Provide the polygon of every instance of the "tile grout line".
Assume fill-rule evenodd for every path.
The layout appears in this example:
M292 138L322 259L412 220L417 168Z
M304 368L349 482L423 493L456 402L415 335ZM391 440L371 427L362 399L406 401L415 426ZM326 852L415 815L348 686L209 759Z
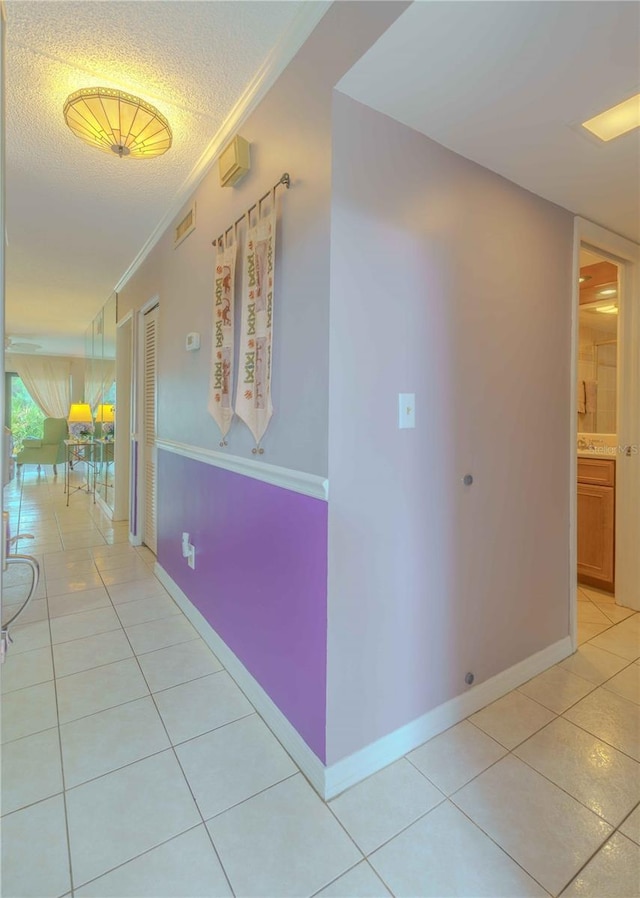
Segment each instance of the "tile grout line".
M158 848L168 844L175 839L185 834L193 831L202 825L202 823L197 823L182 832L167 839L149 848L132 858L126 860L88 880L81 883L77 888L84 888L88 885L94 883L103 877L125 867L128 864L145 856Z
M140 762L168 751L173 748L188 744L196 739L209 734L253 715L253 713L226 723L198 735L190 738L174 745L167 733L169 741L169 745L136 759L128 761L119 766L105 771L76 784L68 787L67 791L72 791L92 782L96 781ZM85 720L90 717L96 716L126 705L153 697L150 695L144 695L139 697L109 708L94 712L81 718L76 718L60 725L63 727L76 723L81 720Z
M565 883L557 894L559 896L579 877L581 873L603 848L618 830L613 830L602 843L597 846L597 847L582 865L576 873Z
M296 772L275 783L273 783L258 792L227 808L226 808L218 814L214 815L210 818L205 819L201 811L190 784L176 751L176 746L167 729L154 697L155 693L151 692L149 685L141 665L138 660L138 654L135 650L129 639L129 637L125 629L125 635L129 641L142 675L149 689L149 693L154 703L155 708L162 723L170 743L175 758L179 766L196 807L211 841L212 845L220 863L232 893L234 894L229 877L216 848L212 837L206 824L208 820L214 819L227 811L239 806L244 803L267 791L277 785L299 774L308 782L302 771L277 738L272 732L248 698L232 677L231 679L249 703L253 709L252 714L255 714L263 723L274 737L282 749L287 755L292 762L296 769ZM331 812L337 821L357 850L361 855L361 860L365 856L351 835L345 828L342 823L338 820L326 801L322 800L325 805ZM182 745L194 740L210 732L214 732L216 729L220 729L223 727L217 727L212 730L207 731L181 743L177 743L177 745ZM245 717L239 718L234 721L230 721L222 726L227 726L238 721L238 719L244 719L247 717L253 715L245 715ZM226 672L230 676L229 672L223 666L222 670L214 673L219 673ZM182 615L186 620L186 615L179 609ZM140 653L143 654L150 654L150 652ZM176 687L168 687L168 689L174 688ZM179 686L184 684L175 684ZM163 692L168 690L159 690ZM189 641L196 641L194 640L186 640Z
M366 857L365 862L369 868L380 880L387 889L392 897L395 898L395 894L392 889L390 885L384 878L383 874L376 870L376 869L371 863L368 857Z
M532 880L537 884L549 895L553 894L530 872L518 861L510 855L508 851L494 839L492 835L486 832L464 809L460 807L454 802L451 802L454 806L464 817L484 834L496 847L528 876Z
M47 603L47 617L49 626L50 638L50 644L54 694L56 710L56 715L58 742L58 747L60 755L60 767L62 783L62 796L65 824L65 831L67 847L67 860L68 866L70 892L73 896L74 890L73 868L71 853L71 845L68 810L66 795L66 785L64 759L60 727L60 721L59 702L55 666L55 661L53 649L53 638L51 630L51 619L49 615L48 601ZM44 578L46 584L46 574Z
M625 757L636 763L640 763L637 758L634 757L627 752L609 742L601 736L594 733L589 730L583 725L564 717L564 715L559 715L563 719L582 730L593 738L598 740L621 754ZM632 705L634 705L634 703L620 696L617 696Z
M506 753L497 759L477 774L469 779L468 781L448 795L444 794L444 801L448 801L470 821L470 823L488 838L494 844L498 847L500 851L522 870L525 874L539 885L547 892L539 881L527 870L523 867L521 863L514 858L506 849L506 848L496 841L491 834L484 830L481 825L467 814L463 809L459 807L453 799L453 796L469 785L475 780L510 755L513 752L504 746L501 746L506 749ZM386 841L379 846L367 856L367 860L374 852L379 850L395 838L397 836L393 836L392 838ZM438 788L435 783L426 776L423 771L416 767L416 768L427 780L430 783L436 788ZM434 807L421 816L419 819L423 819L436 808ZM445 802L440 801L436 807L440 806ZM407 760L415 766L407 756ZM410 827L405 827L402 831L403 832ZM464 718L469 722L468 718ZM481 729L478 726L477 729Z
M509 756L507 755L512 754L528 767L531 767L522 758L518 758L518 756L514 754L514 751L527 741L538 733L540 732L556 720L561 719L577 727L587 733L594 738L607 744L605 740L601 737L593 733L591 733L583 727L578 724L576 724L572 721L568 721L563 715L570 710L578 704L589 696L593 694L597 689L602 688L606 688L605 684L622 672L627 669L634 664L634 661L630 661L627 659L617 655L613 652L607 652L613 656L614 656L620 660L625 662L623 668L612 675L599 684L592 684L590 680L586 680L578 674L574 674L574 676L578 676L579 679L582 679L591 684L593 688L587 693L567 708L562 712L558 713L552 709L549 709L544 705L540 702L530 696L526 695L526 693L521 693L521 694L545 708L548 711L554 715L554 719L548 722L528 736L527 738L523 740L511 749L508 749L504 746L501 747L505 748L507 753L503 757ZM478 774L462 786L449 796L444 796L442 801L437 804L432 808L424 814L417 818L409 824L400 831L396 835L392 837L392 839L408 828L420 819L428 814L437 807L439 807L445 800L449 800L456 807L458 807L452 799L453 794L454 795L471 782L478 776L479 776L491 767L498 763L499 760L503 760L500 758L488 767L485 770ZM596 850L590 859L586 861L581 870L587 865L590 861L601 849L604 844L611 838L614 833L619 831L621 827L629 816L634 812L635 808L634 807L627 815L621 823L616 827L609 823L609 821L603 821L613 829L609 836L604 841ZM580 801L565 790L562 787L550 780L543 774L542 774L534 768L530 768L535 772L542 776L555 786L568 795L580 804L583 804ZM134 651L125 628L121 624L121 629L125 632L125 636L129 642L129 644L134 652L134 656L138 663L138 667L142 667L141 666L138 659L138 653ZM198 806L188 781L180 763L179 759L177 759L180 767L187 783L187 785L191 792L195 804L199 812L199 808ZM432 781L420 770L416 766L406 755L404 757L411 763L414 768L418 770L422 776L424 776L427 781L431 783ZM164 722L161 715L159 713L157 705L154 698L154 693L151 693L151 690L149 689L149 694L153 701L157 712L159 715L164 727ZM58 708L57 699L57 688L56 691L56 702L57 716L58 724L57 723L59 739L60 737L60 724ZM149 654L156 651L161 651L166 648L170 648L172 646L161 646L160 648L154 649L149 652L144 652L139 654ZM623 622L624 621L612 622L610 627L606 627L601 633L605 632ZM255 794L260 794L278 785L280 783L275 783L265 788L260 792ZM250 800L256 796L251 796L236 804L231 807L236 807L245 802ZM176 754L174 745L167 731L165 725L165 733L166 731L168 736L171 747L174 751L174 755ZM501 851L509 857L511 857L499 843L495 842L495 843ZM474 726L480 731L484 733L485 732L482 728L471 722L468 718L464 718ZM610 746L616 751L620 751L621 754L627 757L631 757L624 752L614 746ZM119 619L119 616L115 605L109 594L109 598L115 611ZM52 655L52 661L53 659L53 644L51 640L49 647ZM620 698L624 699L631 704L634 704L624 696L620 696L619 694L615 693ZM474 821L469 818L473 824L483 832L482 828ZM290 777L285 777L285 779L278 782L282 782L292 777L298 775L295 773L290 775ZM143 677L148 689L149 685L147 681L143 671L141 671ZM385 844L389 841L391 841L391 839L379 846L373 851L379 850ZM51 636L51 618L48 616L50 634ZM590 644L591 640L589 640L582 644L581 643L580 649L584 645ZM353 867L350 867L349 870L353 869L358 864L362 862L358 860L357 864L354 864ZM221 815L232 808L229 808L220 812ZM206 826L206 822L202 816L202 814L200 814L202 821ZM216 819L214 818L220 815L218 814L211 818L206 818L209 820ZM199 738L200 735L206 735L204 734L198 734L198 736L192 737L194 739ZM62 758L62 749L60 745L61 757L61 763L63 763ZM215 849L215 845L213 845L213 841L211 839L214 850L217 855L217 850ZM323 803L326 805L332 810L331 806L326 802ZM487 837L494 841L489 834L485 833ZM177 743L178 745L187 743L186 742L193 740L186 740L185 739L185 743ZM223 870L226 877L226 870L224 870L224 867L220 861ZM530 875L527 870L526 872L531 878L535 880L536 879ZM598 638L596 637L600 635L600 633L591 638L593 639ZM465 812L459 808L460 811L466 816ZM356 844L359 852L363 854L363 853ZM64 776L64 769L63 772L63 783L65 783ZM484 734L492 738L490 734L486 733ZM511 858L516 864L518 863L515 859ZM337 879L344 875L342 872ZM68 791L65 784L64 791ZM366 857L364 861L368 863L368 859ZM174 645L185 644L183 643L177 643ZM229 724L235 722L236 721L229 721ZM342 826L341 822L338 819L338 823ZM175 687L167 687L168 690ZM433 784L435 788L439 788L435 784ZM66 814L66 802L65 804L65 816ZM195 680L202 678L200 677L196 677ZM607 651L605 648L600 651ZM350 834L348 832L347 835L351 838ZM576 876L578 876L580 871L577 872ZM130 701L140 700L138 699L134 699ZM70 846L69 838L68 840L68 845ZM575 875L571 881L575 880ZM90 638L88 637L78 637L81 638ZM166 691L164 690L159 690L159 692ZM140 854L144 854L148 852L143 852ZM572 671L568 671L569 673L573 673ZM101 711L94 713L102 713ZM355 840L351 839L354 843L355 843ZM135 581L127 581L130 582L137 582ZM95 635L102 635L100 634L92 634ZM163 749L164 752L168 749ZM129 702L127 702L120 704L125 704ZM591 810L590 807L586 809ZM115 632L113 631L106 631L109 632ZM177 837L173 836L172 839ZM106 666L105 664L100 666ZM559 667L561 665L555 665ZM207 674L203 676L209 676ZM56 681L59 678L55 678ZM29 688L28 686L23 688ZM259 713L257 717L260 717ZM78 720L83 718L77 718ZM212 732L211 730L206 732ZM127 764L122 766L128 766ZM346 830L345 827L341 827ZM170 839L166 841L172 841ZM377 872L376 875L380 875ZM147 622L141 622L144 623L149 623ZM113 663L118 663L116 662L110 662ZM194 682L192 681L186 681L189 682ZM181 684L175 684L178 685L183 685ZM108 709L102 709L105 710L110 710ZM218 729L217 727L213 730ZM60 644L65 644L64 642ZM117 705L113 707L118 707ZM86 716L91 716L90 714ZM139 760L144 760L143 758ZM134 761L130 763L135 763ZM121 767L117 769L122 769ZM582 805L585 807L587 805ZM159 844L164 844L163 842ZM153 849L148 849L149 851ZM332 815L335 817L335 814ZM211 840L210 833L209 835ZM321 887L325 888L326 886ZM625 620L629 618L625 618ZM191 640L187 640L187 642L189 641ZM157 752L153 754L157 754ZM442 791L440 790L438 789L438 791ZM198 826L201 824L197 824ZM194 827L190 828L193 829ZM159 618L162 619L164 618ZM50 729L52 728L47 728ZM634 760L636 759L631 759ZM77 787L72 787L75 788ZM605 818L600 818L603 819ZM625 837L628 838L630 837ZM344 871L347 872L349 871ZM105 874L100 874L103 875Z
M540 886L544 888L532 874L523 867L516 859L512 857L506 849L498 842L476 821L472 818L455 802L453 797L501 761L511 755L526 766L536 774L540 776L552 785L592 813L608 826L611 828L611 831L606 837L597 847L594 854L598 852L617 831L622 824L633 811L630 811L621 823L617 826L595 812L575 796L570 793L563 787L532 766L526 761L514 753L516 749L535 736L559 719L565 719L560 715L556 714L554 720L548 722L525 739L510 749L498 742L499 745L506 750L506 754L497 759L481 771L472 777L466 782L448 795L445 794L445 800L449 801L475 825L482 832L496 844L501 850L505 854L515 863L523 869L525 873L537 882ZM435 788L439 788L409 757L405 755L404 757L411 763L414 768L426 778L428 782L432 784ZM375 852L391 841L407 829L418 820L415 820L379 846L375 850ZM470 723L486 735L493 739L494 738L480 728L467 718L464 719ZM429 814L435 807L418 818L421 819ZM589 733L593 738L599 739L599 741L604 742L601 738ZM611 746L614 750L619 751L615 746ZM562 889L566 888L567 883ZM566 722L572 723L570 720ZM436 807L442 804L441 802ZM569 882L573 881L574 877ZM629 757L627 754L625 757ZM636 806L640 806L640 803Z
M640 800L629 812L623 819L616 828L612 836L619 832L623 836L628 839L634 844L637 844L640 848L640 841L636 842L636 840L622 832L621 828L627 821L636 811L640 810Z
M581 676L561 667L561 663L557 664L536 676L542 676L546 673L557 668L561 669L592 687L582 696L574 701L561 711L558 711L543 704L541 700L536 699L527 693L522 691L522 686L526 686L528 682L532 682L535 677L515 689L516 691L540 705L558 716L562 716L599 689L606 688L606 683L626 670L630 666L636 662L631 661L627 661L627 664L618 671L599 684L595 684L591 681ZM609 690L620 697L626 698L613 690Z
M555 714L555 720L560 719L564 720L569 723L586 733L593 738L603 743L622 755L627 758L636 763L640 763L637 758L636 758L609 742L601 736L598 735L586 729L586 727L567 718L564 715L578 704L589 696L593 694L597 689L604 688L604 684L614 677L621 673L636 662L630 661L632 662L628 662L626 666L622 668L602 683L597 685L588 693L580 699L573 704L568 707L565 711L559 713L548 708L529 696L525 695L526 698L530 698L542 707L551 713ZM528 736L524 739L519 742L511 748L506 747L497 739L489 733L483 730L479 725L474 722L469 718L465 718L465 719L490 738L491 738L504 748L510 753L512 753L518 748L531 738L539 733L548 726L555 721L549 721L534 731ZM630 700L616 693L611 693L617 695L618 698L621 698L633 705L634 703ZM518 691L517 688L511 691ZM620 660L626 660L625 658ZM485 707L491 707L489 705ZM575 800L579 801L579 799L575 799ZM618 655L614 657L619 657ZM552 667L548 669L553 669ZM478 711L474 713L479 713ZM499 699L495 701L499 701ZM590 808L587 809L591 810Z
M359 864L363 863L363 860L361 859L351 866L346 870L340 873L333 879L328 883L324 884L318 889L307 898L315 898L325 889L333 885L338 882L341 878L354 870ZM367 862L365 857L364 862Z
M57 679L62 679L82 673L86 673L92 670L96 670L130 659L137 656L133 655L129 655L122 658L108 661L65 674L60 675ZM83 637L80 639L91 639L95 637L102 636L119 632L118 630L110 630ZM209 676L211 674L204 674L183 682L189 682ZM183 645L187 643L177 643L153 651L162 651L166 648L171 648L175 645ZM77 642L82 641L79 639L68 642L55 644L58 645L68 645L72 642ZM155 692L162 692L175 687L171 686ZM153 652L147 652L146 654L153 654ZM211 673L216 673L220 671L215 671ZM120 704L124 704L128 702L123 702ZM124 631L123 627L119 628ZM193 642L197 640L189 640ZM183 684L175 684L179 686Z
M85 785L86 782L91 782L101 777L93 778L83 783L80 783L73 787L67 788L64 764L64 756L62 746L61 732L61 728L62 724L60 723L59 708L57 688L57 678L55 674L55 661L53 649L54 645L52 639L53 639L51 629L51 618L49 615L47 619L48 620L50 635L51 640L49 648L50 648L52 665L54 677L53 678L54 689L56 704L56 712L58 739L60 753L61 771L63 787L62 795L63 799L63 803L65 815L65 825L67 840L67 847L69 870L71 890L71 894L73 895L75 889L73 877L73 870L71 856L71 841L69 829L68 814L66 796L67 792L72 789L80 787L81 785ZM124 632L125 636L133 653L132 657L134 657L141 674L147 687L149 687L136 655L124 627L120 623L120 629ZM164 729L167 735L168 740L173 751L175 756L175 751L173 747L171 739L167 731L161 716L158 709L156 704L154 700L154 706L162 723ZM200 812L199 808L191 790L191 788L187 780L187 785L192 795L194 802L199 814ZM151 757L162 752L168 749L162 749L161 752L155 752L150 755L146 756L142 759L137 760L144 760L148 757ZM125 704L131 703L133 701L140 700L138 699L134 699L129 702L124 702L112 707L119 707ZM96 714L101 713L105 710L111 710L111 708L106 709L102 709L102 711L94 712ZM92 715L85 715L85 717L77 718L74 720L80 720ZM116 769L120 770L127 766L131 766L128 764ZM110 597L109 598L110 602L113 608L113 603ZM149 689L149 697L153 698ZM224 876L228 879L225 872L223 867ZM75 721L67 721L67 723L71 723ZM180 764L180 768L184 776L181 765ZM108 771L108 773L114 772L116 771ZM217 852L214 846L214 852L215 850L218 857ZM106 631L109 632L118 632L116 631ZM176 756L176 760L178 760L178 764L180 763ZM202 824L204 824L204 820L202 820ZM102 635L100 634L92 634L95 635ZM147 698L144 696L140 698ZM89 638L87 637L80 637L83 638ZM107 775L106 773L101 776ZM65 644L64 642L59 644ZM117 663L116 661L111 663ZM135 761L130 763L136 763ZM203 817L200 813L201 818ZM186 775L185 780L186 782ZM127 863L128 861L124 862ZM114 609L115 612L115 606ZM117 610L116 613L117 616Z
M492 767L496 765L512 752L504 746L500 746L506 750L506 754L497 759L449 795L443 792L423 771L418 768L410 758L405 754L401 760L405 758L427 781L431 785L443 795L442 799L435 805L404 826L369 852L365 853L357 846L359 850L363 853L365 859L369 864L371 856L383 848L417 823L425 818L439 807L441 807L445 802L449 802L467 818L473 826L486 836L490 841L498 847L500 851L522 870L529 877L537 883L543 888L542 884L514 858L509 854L505 848L501 845L460 807L453 800L453 795L460 791ZM372 867L374 871L379 877L392 894L394 894L386 882L380 875L374 866ZM332 811L330 804L326 802ZM357 788L357 784L352 788ZM468 718L464 719L469 722ZM372 777L377 774L373 773Z
M201 824L197 825L203 825L221 869L229 887L232 897L236 894L233 888L228 874L212 838L201 810L177 753L172 739L150 687L133 645L131 643L128 635L125 630L125 635L133 652L137 664L148 690L156 712L168 739L173 756L180 770L197 812L201 819Z

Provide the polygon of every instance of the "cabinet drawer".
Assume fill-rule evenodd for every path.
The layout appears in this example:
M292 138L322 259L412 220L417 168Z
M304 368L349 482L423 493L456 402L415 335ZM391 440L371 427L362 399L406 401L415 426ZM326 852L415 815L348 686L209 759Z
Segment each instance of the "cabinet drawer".
M603 486L615 486L615 460L611 459L593 458L588 458L578 457L578 482Z

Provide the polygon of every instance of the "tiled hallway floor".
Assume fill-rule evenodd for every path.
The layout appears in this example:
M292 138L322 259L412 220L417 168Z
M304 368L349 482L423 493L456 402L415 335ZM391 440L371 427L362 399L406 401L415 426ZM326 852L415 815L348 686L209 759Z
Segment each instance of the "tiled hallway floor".
M112 898L223 896L454 896L504 898L551 895L635 898L640 894L640 615L620 610L607 596L587 589L580 594L580 651L327 804L318 796L154 576L150 551L129 547L125 526L112 526L85 494L75 493L66 508L62 480L25 471L23 496L16 481L4 492L13 523L37 538L20 548L38 555L43 576L36 599L13 634L15 641L2 672L2 893L5 898L74 896ZM5 616L24 590L13 573L3 596Z

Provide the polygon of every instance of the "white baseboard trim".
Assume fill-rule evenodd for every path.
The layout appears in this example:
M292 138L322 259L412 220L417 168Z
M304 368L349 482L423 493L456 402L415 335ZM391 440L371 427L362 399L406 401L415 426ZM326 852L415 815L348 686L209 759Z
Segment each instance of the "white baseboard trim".
M156 440L157 448L166 451L267 483L324 501L328 501L328 480L321 476L269 464L256 460L160 438Z
M103 513L110 519L113 520L113 510L106 503L98 493L95 494L96 503L100 508Z
M153 568L157 577L254 706L269 727L322 798L328 800L397 760L410 751L459 722L570 655L573 651L569 636L534 654L468 691L433 709L415 720L328 767L324 765L237 657L190 601L187 596L157 562Z
M233 652L216 632L175 582L157 562L154 566L154 572L203 639L215 654L301 770L319 794L324 799L325 779L325 766L304 741L297 731Z
M474 713L568 656L572 653L571 640L568 636L540 651L428 712L422 716L351 755L326 768L324 799L329 799L398 759L410 751Z

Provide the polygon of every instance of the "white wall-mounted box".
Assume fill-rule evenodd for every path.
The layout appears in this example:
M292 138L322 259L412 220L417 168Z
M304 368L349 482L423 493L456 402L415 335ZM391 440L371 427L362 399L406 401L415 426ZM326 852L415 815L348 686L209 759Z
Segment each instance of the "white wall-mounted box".
M222 187L235 185L250 169L250 144L245 139L238 135L225 147L220 155L219 160L219 169L220 183Z

